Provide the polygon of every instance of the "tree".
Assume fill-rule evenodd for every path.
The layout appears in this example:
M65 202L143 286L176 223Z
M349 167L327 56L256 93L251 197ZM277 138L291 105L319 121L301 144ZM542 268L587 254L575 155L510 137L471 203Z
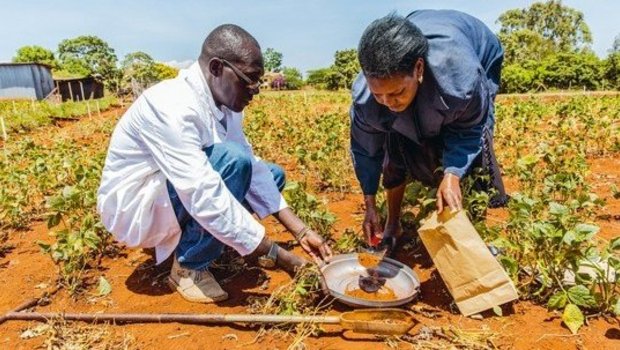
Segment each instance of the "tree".
M507 64L517 63L532 59L535 60L541 60L554 52L553 44L538 33L528 29L523 29L511 33L507 35L500 34L499 37L505 52L504 55L504 62Z
M124 82L136 81L145 87L149 85L155 80L154 75L153 67L155 63L151 56L141 51L133 52L126 55L121 64L123 74Z
M179 69L160 62L155 62L153 66L155 80L159 82L160 81L177 77L178 73L179 73Z
M356 49L338 50L334 55L334 63L328 68L324 68L308 71L309 76L308 77L307 83L316 87L330 89L328 90L350 89L354 80L361 70L361 67L358 60Z
M357 75L362 70L358 60L356 49L349 49L347 50L336 51L335 56L335 61L326 77L326 87L329 89L334 90L342 88L346 89L350 89L353 81Z
M610 51L610 53L616 53L620 52L620 34L616 36L614 42Z
M296 68L290 67L285 67L282 69L282 73L285 79L287 89L291 90L295 90L300 89L303 85L303 78L300 71Z
M603 66L599 58L592 52L587 51L582 52L560 52L555 55L547 57L541 64L542 81L545 86L562 89L583 88L590 90L598 89L601 85L600 81L603 74Z
M501 75L501 84L500 88L502 93L523 93L535 90L542 85L537 75L537 71L530 66L532 61L528 61L521 64L510 64L503 67Z
M317 88L322 89L326 88L326 83L328 75L331 73L332 69L330 68L319 68L321 69L311 70L307 71L308 75L306 82L307 84Z
M131 91L137 96L145 89L155 84L160 81L176 77L178 73L178 69L156 61L149 55L141 51L128 53L123 60L121 65L123 76L123 82L122 86L124 90Z
M620 90L620 47L616 47L620 45L620 35L614 43L614 45L610 51L610 53L604 62L604 78L607 84L606 88L611 88L616 90Z
M273 48L267 48L263 55L265 70L269 72L279 72L281 69L283 54L274 50Z
M117 57L113 49L103 40L95 36L80 36L75 38L62 40L58 47L58 56L62 69L71 73L85 76L99 74L108 88L114 91L119 87L121 75L120 71L117 67Z
M58 64L54 55L52 51L37 45L30 46L24 46L18 49L15 57L11 60L16 63L30 63L30 62L46 64L53 68L57 68Z
M538 2L525 9L512 9L501 14L498 20L501 26L499 33L499 37L505 48L506 63L512 63L523 57L529 57L535 59L541 59L553 52L568 52L582 50L592 43L592 36L589 28L584 19L583 13L575 9L563 5L561 0L551 0L546 2Z
M516 93L555 89L583 89L594 90L612 84L609 77L606 82L602 79L605 74L605 64L593 52L586 50L578 52L559 52L548 56L541 61L537 60L525 60L521 62L505 65L502 70L501 92Z
M167 79L175 78L178 74L179 70L176 68L160 62L156 62L151 56L141 51L137 51L126 55L121 65L125 79L127 80L134 79L146 85L151 85L160 81Z

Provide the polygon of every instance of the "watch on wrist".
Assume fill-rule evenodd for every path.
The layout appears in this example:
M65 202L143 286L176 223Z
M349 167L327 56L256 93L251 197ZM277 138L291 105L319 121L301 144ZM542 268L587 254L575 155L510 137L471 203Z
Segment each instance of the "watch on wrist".
M272 243L272 244L269 250L268 254L261 256L258 259L258 265L264 268L273 268L276 266L279 247L276 243Z

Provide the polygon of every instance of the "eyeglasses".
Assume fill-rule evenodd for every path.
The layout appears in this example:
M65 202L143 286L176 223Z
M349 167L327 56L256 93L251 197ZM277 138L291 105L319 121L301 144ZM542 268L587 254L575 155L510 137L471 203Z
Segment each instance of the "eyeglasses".
M226 65L231 68L236 75L247 84L246 86L249 90L254 91L258 90L263 83L262 78L257 81L253 81L244 73L238 68L234 65L228 61L222 58L219 59Z

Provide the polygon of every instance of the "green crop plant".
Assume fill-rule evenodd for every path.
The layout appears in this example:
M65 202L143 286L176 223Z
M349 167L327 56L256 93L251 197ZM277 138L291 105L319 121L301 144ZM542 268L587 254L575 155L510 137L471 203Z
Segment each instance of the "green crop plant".
M55 120L70 119L75 119L81 116L88 115L89 109L92 116L99 112L103 112L118 104L118 99L114 96L108 96L101 99L77 102L69 101L58 103L47 101L9 100L0 101L0 117L4 118L5 125L7 133L29 131L39 127L47 125L51 123Z
M324 203L321 203L314 195L310 194L306 190L306 184L293 181L288 181L283 192L283 196L299 218L326 239L331 239L331 229L336 219L336 217L324 207Z
M343 254L358 252L363 248L367 247L367 245L363 238L363 234L361 232L357 232L351 228L347 228L341 235L340 237L333 242L332 248L338 253Z

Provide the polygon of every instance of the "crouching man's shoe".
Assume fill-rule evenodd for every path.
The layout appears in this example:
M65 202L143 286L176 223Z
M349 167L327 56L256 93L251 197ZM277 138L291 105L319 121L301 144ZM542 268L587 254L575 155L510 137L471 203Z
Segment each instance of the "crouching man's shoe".
M168 278L168 283L170 287L178 292L187 300L192 302L207 303L211 303L221 301L228 299L228 294L222 288L208 269L200 270L194 270L181 267L177 260L174 260L170 275Z

